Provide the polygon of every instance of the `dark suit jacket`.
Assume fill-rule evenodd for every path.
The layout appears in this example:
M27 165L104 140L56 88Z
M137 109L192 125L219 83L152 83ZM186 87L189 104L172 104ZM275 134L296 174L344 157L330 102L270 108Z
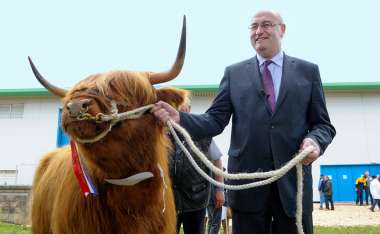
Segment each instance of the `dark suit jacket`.
M294 154L298 152L300 145L305 137L309 137L313 139L319 144L322 154L335 135L335 128L331 125L326 106L318 66L306 61L284 55L284 63L279 96L276 102L276 108L273 114L267 102L261 80L261 75L256 57L241 62L227 67L216 97L211 106L206 113L199 115L180 113L180 122L195 139L200 138L214 136L222 132L232 116L232 126L231 141L229 151L228 171L231 173L265 171L279 168L291 159ZM264 186L247 190L235 191L229 191L229 205L234 209L250 212L257 211L267 206L266 201L270 191L269 186ZM296 172L295 167L277 182L283 207L288 216L294 217L296 205ZM304 212L312 212L312 183L311 166L305 166L304 171ZM253 181L230 181L229 184L239 184Z

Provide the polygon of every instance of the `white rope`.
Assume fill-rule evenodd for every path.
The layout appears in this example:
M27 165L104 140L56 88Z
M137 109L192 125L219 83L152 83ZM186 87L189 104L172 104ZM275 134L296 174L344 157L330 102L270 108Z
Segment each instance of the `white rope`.
M93 143L98 141L105 137L111 130L114 124L111 122L108 129L107 129L95 137L91 139L84 139L76 137L75 137L77 142L82 143L82 144L85 143Z
M179 139L174 129L180 132L185 139L191 149L195 154L208 168L212 170L213 173L228 179L234 180L251 179L267 178L275 176L279 174L284 174L300 162L310 153L314 150L314 146L309 146L297 155L291 160L281 168L276 170L265 172L246 173L230 174L223 171L217 167L213 165L213 163L209 161L207 157L199 150L193 142L190 136L185 129L178 124L171 120L168 120L167 124L172 134L183 151L185 152L186 156L191 156L191 155ZM285 171L285 173L282 172Z
M303 198L303 176L302 163L300 163L296 165L297 177L297 184L296 203L296 223L297 229L299 234L303 234L302 216L303 206L302 200Z

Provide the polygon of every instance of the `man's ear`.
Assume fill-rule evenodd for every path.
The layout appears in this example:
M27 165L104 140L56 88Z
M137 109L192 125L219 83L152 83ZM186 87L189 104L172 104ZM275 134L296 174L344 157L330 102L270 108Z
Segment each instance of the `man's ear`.
M166 102L173 106L174 108L178 109L179 106L185 103L189 102L190 96L190 91L185 90L171 87L164 87L166 88L161 88L157 90L157 101L161 100Z

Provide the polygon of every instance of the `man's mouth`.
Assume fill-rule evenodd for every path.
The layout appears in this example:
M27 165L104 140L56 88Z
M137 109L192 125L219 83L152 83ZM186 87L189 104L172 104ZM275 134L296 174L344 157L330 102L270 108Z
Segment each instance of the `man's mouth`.
M259 42L267 39L267 37L260 37L256 39L255 42Z

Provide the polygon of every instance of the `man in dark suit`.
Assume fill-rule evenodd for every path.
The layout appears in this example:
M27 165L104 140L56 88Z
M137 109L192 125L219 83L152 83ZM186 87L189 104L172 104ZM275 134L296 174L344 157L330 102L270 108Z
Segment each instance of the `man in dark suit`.
M280 168L291 159L294 154L310 145L316 149L303 160L304 170L303 224L305 233L309 234L313 233L312 214L312 186L311 163L323 154L335 135L335 130L330 121L325 102L318 66L312 63L285 55L281 49L281 41L286 29L280 14L269 11L260 11L252 19L250 27L251 33L251 44L257 53L255 57L232 65L226 68L218 93L210 108L204 114L196 115L177 112L166 103L160 102L156 103L152 111L157 118L164 122L171 118L182 125L195 139L210 136L214 136L222 132L232 116L232 128L228 167L229 173L267 171ZM273 184L253 189L237 191L229 191L228 196L229 204L233 211L233 225L234 233L245 234L265 234L269 232L288 234L297 233L295 222L296 200L296 171L295 168ZM253 181L230 181L231 184L241 184Z

